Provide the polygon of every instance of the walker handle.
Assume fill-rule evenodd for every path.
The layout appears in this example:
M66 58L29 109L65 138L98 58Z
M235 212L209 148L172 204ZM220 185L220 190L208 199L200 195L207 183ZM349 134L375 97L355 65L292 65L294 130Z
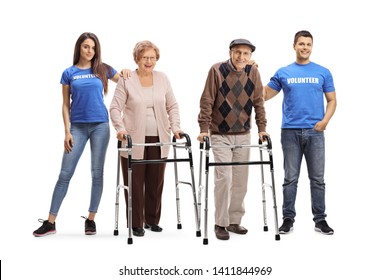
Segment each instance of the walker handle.
M189 135L183 132L184 133L179 133L179 135L181 138L185 137L186 139L186 143L185 143L187 147L190 147L191 145L191 141ZM172 142L176 143L174 142L176 142L176 137L174 136L172 136Z
M191 146L191 141L190 136L186 133L180 133L180 135L179 133L180 137L185 137L186 139L186 146Z
M270 149L272 149L272 144L271 140L269 136L264 135L262 138L264 139L259 138L259 144L261 145L263 141L267 141L268 145L267 143L267 148Z
M206 147L205 145L206 150L209 150L210 148L210 141L208 136L204 136L203 138L204 142L201 142L200 145L200 149L203 149L203 145L205 142Z
M125 138L123 139L127 140L127 147L132 147L132 141L131 136L127 134L126 136L126 134L122 136ZM122 141L120 140L118 140L118 146L117 144L118 149L122 147Z

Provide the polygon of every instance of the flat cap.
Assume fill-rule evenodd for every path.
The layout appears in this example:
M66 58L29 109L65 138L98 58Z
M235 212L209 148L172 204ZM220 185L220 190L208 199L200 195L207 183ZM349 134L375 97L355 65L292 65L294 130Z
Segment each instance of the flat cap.
M230 43L229 49L230 48L231 50L234 46L239 45L246 45L250 47L252 51L253 52L254 52L256 48L249 40L243 39L236 39L234 40Z

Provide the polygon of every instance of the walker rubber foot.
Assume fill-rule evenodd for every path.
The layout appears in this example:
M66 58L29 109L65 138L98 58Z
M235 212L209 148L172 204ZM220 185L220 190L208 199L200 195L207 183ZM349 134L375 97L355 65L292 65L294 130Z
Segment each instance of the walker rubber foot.
M133 242L132 238L128 238L127 244L133 244Z
M177 229L182 229L182 225L180 224L178 224L177 227Z
M206 245L208 244L208 239L205 238L203 241L203 244Z
M114 230L114 231L113 235L116 236L118 236L119 232L118 230Z
M200 230L196 232L196 236L199 237L201 236L201 231Z

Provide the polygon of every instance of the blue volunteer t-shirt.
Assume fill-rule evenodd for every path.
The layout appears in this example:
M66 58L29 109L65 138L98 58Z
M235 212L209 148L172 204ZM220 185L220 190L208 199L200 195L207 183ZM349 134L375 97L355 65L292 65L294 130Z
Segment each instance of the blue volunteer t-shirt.
M283 108L282 128L313 128L316 123L323 119L325 113L324 102L324 93L333 92L335 89L332 76L329 70L315 63L311 62L307 64L298 64L295 62L287 66L280 68L270 80L268 86L278 92L282 90L284 94L283 103Z
M70 85L71 104L70 107L70 119L71 123L85 123L108 122L108 112L104 102L103 85L102 81L92 73L92 68L86 69L79 69L73 65L64 71L61 78L61 84ZM117 70L113 69L111 71L107 71L107 76L109 80L111 78L116 74Z

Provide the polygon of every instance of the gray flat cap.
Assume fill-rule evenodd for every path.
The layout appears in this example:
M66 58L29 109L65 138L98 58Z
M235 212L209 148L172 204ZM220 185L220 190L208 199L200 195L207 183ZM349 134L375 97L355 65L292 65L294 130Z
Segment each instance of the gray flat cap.
M231 50L234 46L239 45L246 45L250 47L252 51L253 52L254 52L256 48L249 40L243 39L236 39L234 40L230 43L229 49L230 48Z

